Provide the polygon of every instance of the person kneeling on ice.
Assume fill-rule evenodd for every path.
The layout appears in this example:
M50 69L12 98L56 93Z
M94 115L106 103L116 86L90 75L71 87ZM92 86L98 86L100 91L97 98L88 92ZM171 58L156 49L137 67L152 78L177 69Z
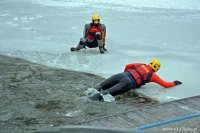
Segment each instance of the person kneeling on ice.
M83 38L81 38L79 43L77 47L73 47L72 46L71 51L78 51L86 46L90 48L94 48L99 47L100 53L105 53L103 52L108 50L105 47L105 42L106 30L106 26L104 24L100 23L100 16L97 14L96 14L92 16L92 23L86 24L84 29Z
M99 92L91 96L90 97L91 100L103 100L103 99L102 95L109 94L110 94L113 96L119 95L132 89L139 88L143 85L150 82L154 82L164 87L164 88L168 88L173 87L173 86L182 84L183 83L177 80L172 82L167 82L161 79L156 73L159 69L160 69L161 65L159 60L154 59L147 65L148 64L138 63L134 63L126 65L124 72L116 74L105 80L95 87ZM102 94L99 93L102 92Z

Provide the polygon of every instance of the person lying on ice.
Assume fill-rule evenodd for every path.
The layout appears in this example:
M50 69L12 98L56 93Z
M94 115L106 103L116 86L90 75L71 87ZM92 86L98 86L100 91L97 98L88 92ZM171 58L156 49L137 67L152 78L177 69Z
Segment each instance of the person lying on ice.
M164 88L168 88L173 87L173 86L182 84L183 83L177 80L172 82L167 82L161 79L156 73L159 69L160 69L161 65L159 60L154 59L147 65L148 64L138 63L134 63L126 65L124 72L116 74L105 80L95 87L99 92L89 97L92 100L103 100L103 98L100 92L103 94L108 94L108 93L114 96L121 94L128 91L132 89L139 88L143 85L150 82L154 82L164 87Z
M92 14L92 23L86 24L84 29L83 38L81 38L79 43L77 47L73 47L72 46L71 51L78 51L86 46L90 48L94 48L99 47L100 53L105 53L103 52L108 50L105 47L105 42L106 30L106 26L104 24L100 23L100 16L98 14L94 14L93 16Z

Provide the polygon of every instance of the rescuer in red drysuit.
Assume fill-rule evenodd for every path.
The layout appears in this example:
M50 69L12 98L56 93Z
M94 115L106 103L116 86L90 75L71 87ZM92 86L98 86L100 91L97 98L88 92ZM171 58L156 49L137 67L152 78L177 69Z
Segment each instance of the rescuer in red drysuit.
M100 54L101 53L103 53L108 50L105 47L105 42L106 30L106 26L104 24L100 23L100 16L98 14L94 14L92 17L92 23L86 24L84 30L83 34L83 38L81 38L77 47L73 47L72 46L71 51L79 51L81 49L86 48L86 46L90 48L94 48L99 47Z
M99 92L102 92L102 94L110 94L113 96L115 96L136 88L140 88L140 86L147 84L145 83L153 82L158 84L164 87L164 88L168 88L173 87L173 86L182 84L183 83L177 80L172 82L167 82L161 79L156 73L160 68L161 65L159 60L154 59L147 65L148 64L138 63L134 63L126 65L124 72L116 74L105 80L95 87ZM96 93L89 98L92 100L101 100L103 99L100 93Z

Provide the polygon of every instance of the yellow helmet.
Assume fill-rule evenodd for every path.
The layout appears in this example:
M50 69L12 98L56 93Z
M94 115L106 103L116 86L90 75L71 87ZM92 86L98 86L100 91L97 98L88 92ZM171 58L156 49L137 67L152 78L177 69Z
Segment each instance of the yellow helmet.
M160 61L156 59L154 59L148 64L154 71L155 72L156 72L160 69L161 65Z
M92 14L92 21L99 20L100 22L100 16L98 14L94 14L93 16Z

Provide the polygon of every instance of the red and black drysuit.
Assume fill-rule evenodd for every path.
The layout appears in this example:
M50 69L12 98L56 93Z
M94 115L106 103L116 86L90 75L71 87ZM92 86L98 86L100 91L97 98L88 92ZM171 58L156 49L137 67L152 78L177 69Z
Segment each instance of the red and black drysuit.
M76 47L79 49L81 49L85 47L86 46L90 48L94 48L98 47L101 48L105 47L105 42L106 30L106 26L104 24L98 23L100 24L88 23L90 24L86 24L84 30L83 34L83 38L81 38L78 46Z
M132 89L138 88L143 85L150 82L154 82L164 87L164 88L168 88L182 83L180 81L168 82L165 81L160 78L153 70L149 65L140 63L132 63L125 66L124 72L114 75L100 83L96 88L99 91L103 91L103 94L105 94L109 93L113 96L115 96L119 94L121 94L128 91ZM100 99L100 95L97 94L97 95L90 99L93 99L94 97L94 100L102 99L102 96Z

